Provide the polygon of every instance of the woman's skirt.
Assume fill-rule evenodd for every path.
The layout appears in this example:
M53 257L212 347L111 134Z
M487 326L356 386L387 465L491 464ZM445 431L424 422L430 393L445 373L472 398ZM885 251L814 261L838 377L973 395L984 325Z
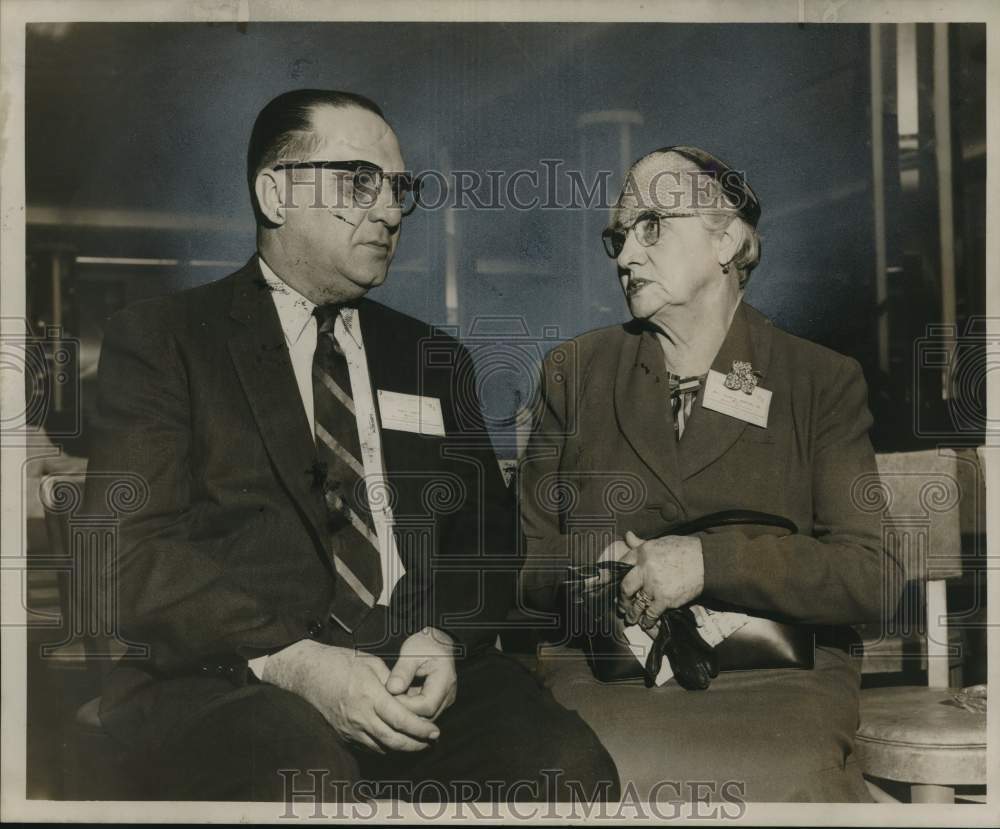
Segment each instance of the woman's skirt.
M642 801L777 802L871 802L854 753L854 737L858 724L860 678L853 660L841 650L818 647L813 670L782 669L724 673L715 678L707 691L687 691L672 680L660 687L648 689L642 683L604 684L593 678L582 651L562 646L542 649L538 661L539 676L560 703L576 711L591 726L618 764L624 797Z

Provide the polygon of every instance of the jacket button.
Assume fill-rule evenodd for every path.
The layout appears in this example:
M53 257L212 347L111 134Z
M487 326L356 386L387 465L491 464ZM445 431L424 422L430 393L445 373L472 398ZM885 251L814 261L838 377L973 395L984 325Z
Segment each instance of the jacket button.
M322 622L316 619L310 619L307 623L307 629L308 635L312 638L317 638L322 634L324 626Z

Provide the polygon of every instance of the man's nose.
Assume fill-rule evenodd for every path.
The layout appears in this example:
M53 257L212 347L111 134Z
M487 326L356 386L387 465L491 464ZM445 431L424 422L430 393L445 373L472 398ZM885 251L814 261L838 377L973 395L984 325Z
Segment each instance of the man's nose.
M394 202L390 182L387 176L383 181L380 189L367 215L369 221L382 223L392 231L400 225L402 217L402 209L400 205Z

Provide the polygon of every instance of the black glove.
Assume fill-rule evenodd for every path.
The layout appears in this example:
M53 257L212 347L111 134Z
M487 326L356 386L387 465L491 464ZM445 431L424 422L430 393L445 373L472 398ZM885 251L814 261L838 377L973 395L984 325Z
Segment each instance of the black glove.
M622 579L632 566L614 561L604 561L596 564L569 568L568 577L563 583L568 600L567 611L569 636L573 637L581 635L588 636L598 634L613 635L614 621L618 612L618 593Z
M668 659L678 684L689 690L706 690L718 673L718 658L714 648L699 634L693 613L688 605L682 608L666 610L659 619L659 629L647 659L645 670L646 687L652 687L660 670L664 655Z
M595 565L571 568L565 584L569 600L567 610L572 634L582 634L587 637L592 662L598 661L595 671L603 681L616 681L643 676L647 687L652 687L666 655L679 685L688 690L704 690L718 674L718 659L714 648L705 641L698 631L694 616L689 606L665 611L658 621L658 630L643 668L635 662L624 636L618 599L621 580L633 565L606 560Z

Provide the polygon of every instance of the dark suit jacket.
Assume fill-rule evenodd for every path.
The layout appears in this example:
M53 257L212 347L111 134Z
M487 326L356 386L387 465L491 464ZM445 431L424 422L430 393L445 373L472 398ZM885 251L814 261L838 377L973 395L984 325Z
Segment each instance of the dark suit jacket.
M230 686L247 682L247 660L309 637L333 644L351 643L328 617L338 578L324 547L326 511L312 472L315 451L276 311L255 259L236 274L207 286L131 306L113 317L107 325L99 371L99 401L89 469L96 473L125 473L146 484L141 508L122 513L117 542L117 629L124 638L148 647L148 658L122 661L109 680L103 706L107 723L119 713L156 719L158 708L190 709ZM405 636L427 623L447 630L469 651L491 645L512 599L517 546L513 509L482 421L469 355L456 341L411 318L370 301L360 301L359 314L374 388L441 399L447 438L382 429L382 439L389 484L394 494L397 544L407 572L391 597L392 638L375 649L389 658ZM105 491L93 483L88 483L89 510L106 513Z
M630 529L643 537L659 536L672 524L720 510L743 508L783 515L797 523L799 534L786 537L745 528L702 533L705 574L704 598L764 615L816 624L851 624L880 618L883 609L896 607L899 563L883 554L878 516L856 507L852 484L877 469L868 434L871 422L861 367L853 360L777 329L753 307L741 304L712 367L725 375L735 360L749 360L772 397L766 429L702 407L702 388L679 443L674 439L663 353L653 334L635 323L595 330L555 348L544 361L537 418L520 472L521 519L527 556L524 578L528 601L539 607L551 604L555 584L569 562L592 561L612 541Z

